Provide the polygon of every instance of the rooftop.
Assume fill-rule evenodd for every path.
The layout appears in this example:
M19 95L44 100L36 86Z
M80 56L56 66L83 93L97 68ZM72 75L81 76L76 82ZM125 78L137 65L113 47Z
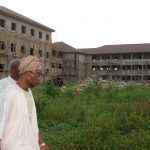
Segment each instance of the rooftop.
M49 31L52 32L56 31L42 24L35 21L20 14L7 8L3 6L0 6L0 13L14 18L25 22L29 22L28 23L39 27Z

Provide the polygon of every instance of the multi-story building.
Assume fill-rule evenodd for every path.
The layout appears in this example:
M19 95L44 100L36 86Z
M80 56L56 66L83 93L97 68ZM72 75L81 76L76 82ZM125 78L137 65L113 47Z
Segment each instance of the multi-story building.
M50 80L54 76L58 75L62 75L66 79L74 80L76 81L92 75L97 75L105 79L111 78L118 80L150 80L150 44L135 44L113 45L108 45L96 48L77 49L63 42L52 43L52 33L54 30L48 27L26 17L4 7L0 5L0 79L8 74L9 64L12 59L17 58L21 58L28 55L33 55L39 57L42 63L43 67L43 73L47 75L42 79L46 80Z
M52 52L52 32L54 32L54 30L48 27L28 18L13 11L2 6L0 6L0 79L8 74L9 64L12 59L17 58L21 58L28 55L33 55L39 57L42 63L43 69L43 73L48 75L44 77L45 80L49 80L50 78L56 74L61 74L61 68L59 67L53 68L53 64L56 64L57 66L61 65L61 61L58 57L53 55Z
M87 75L91 75L95 74L106 79L110 78L118 80L150 80L150 44L127 44L123 45L108 45L97 48L93 51L94 50L85 50L88 55L87 56L88 67L87 70Z
M59 52L59 54L62 59L63 64L62 67L63 72L62 73L63 78L65 78L67 80L75 81L80 80L86 77L85 76L86 71L85 73L86 63L86 55L83 53L76 50L76 49L69 45L63 42L56 42L58 43L53 43L53 52L54 50L58 52Z
M108 45L96 48L75 49L66 44L62 42L59 42L57 47L61 54L63 59L64 65L69 74L74 71L74 79L75 79L79 80L92 75L97 75L105 79L109 79L110 78L116 80L150 80L150 44L135 44L113 45ZM61 45L60 47L58 46ZM67 65L66 63L67 60ZM71 70L69 69L72 68Z

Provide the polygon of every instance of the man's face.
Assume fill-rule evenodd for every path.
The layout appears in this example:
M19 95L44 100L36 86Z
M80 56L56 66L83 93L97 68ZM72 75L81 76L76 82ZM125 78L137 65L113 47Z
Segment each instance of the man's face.
M27 72L27 76L26 81L28 82L29 88L32 88L38 85L40 82L42 74L42 71L41 70L37 70L35 71L29 71Z

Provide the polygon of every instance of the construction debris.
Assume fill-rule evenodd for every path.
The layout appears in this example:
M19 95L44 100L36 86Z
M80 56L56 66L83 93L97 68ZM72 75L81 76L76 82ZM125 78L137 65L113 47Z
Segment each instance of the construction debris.
M139 86L143 85L148 86L150 85L150 83L147 82L143 80L144 81L134 82L133 81L131 82L115 81L110 79L111 80L105 80L95 75L87 78L83 81L77 85L77 91L80 91L92 84L95 83L101 87L104 88L106 88L112 85L120 89L121 89L128 85L132 85Z

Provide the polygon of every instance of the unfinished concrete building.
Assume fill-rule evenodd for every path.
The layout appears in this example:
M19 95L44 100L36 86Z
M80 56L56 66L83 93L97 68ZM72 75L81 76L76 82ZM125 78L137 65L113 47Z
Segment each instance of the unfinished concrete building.
M39 57L42 63L43 69L43 73L47 75L42 79L47 80L51 79L51 77L56 75L57 74L61 74L62 70L59 66L62 62L58 57L53 55L52 50L52 39L51 35L54 30L48 27L28 18L13 11L2 6L0 6L0 78L2 78L8 75L9 65L10 61L15 58L21 58L28 55L33 55ZM55 69L53 66L54 63L57 67Z
M75 81L84 79L86 77L93 75L97 75L105 79L110 78L116 80L150 80L150 44L135 44L113 45L108 45L96 48L77 49L63 42L59 42L52 45L52 39L51 35L54 30L39 23L4 7L0 5L0 79L8 75L9 65L10 61L15 58L21 58L28 55L33 55L39 57L42 63L43 69L43 73L47 76L44 76L43 80L49 80L58 75L62 75L66 79Z
M79 53L76 49L69 45L63 42L56 42L58 43L53 43L53 51L55 51L59 52L59 55L62 59L63 64L62 67L62 75L64 79L74 81L80 80L84 78L85 78L86 59L86 55L84 53L80 52Z
M82 79L89 76L96 75L104 79L125 80L150 80L150 44L135 44L113 45L108 45L96 48L76 49L69 46L66 47L66 43L61 42L57 44L60 45L59 50L62 54L61 55L63 56L64 66L69 73L71 72L70 67L74 73L74 78L78 80ZM78 64L76 68L75 64ZM65 63L67 60L67 64Z
M89 76L95 74L105 79L112 78L110 79L119 80L150 80L150 44L127 44L123 45L108 45L97 48L94 50L89 49L81 50L87 53L87 62L88 63L87 74Z

